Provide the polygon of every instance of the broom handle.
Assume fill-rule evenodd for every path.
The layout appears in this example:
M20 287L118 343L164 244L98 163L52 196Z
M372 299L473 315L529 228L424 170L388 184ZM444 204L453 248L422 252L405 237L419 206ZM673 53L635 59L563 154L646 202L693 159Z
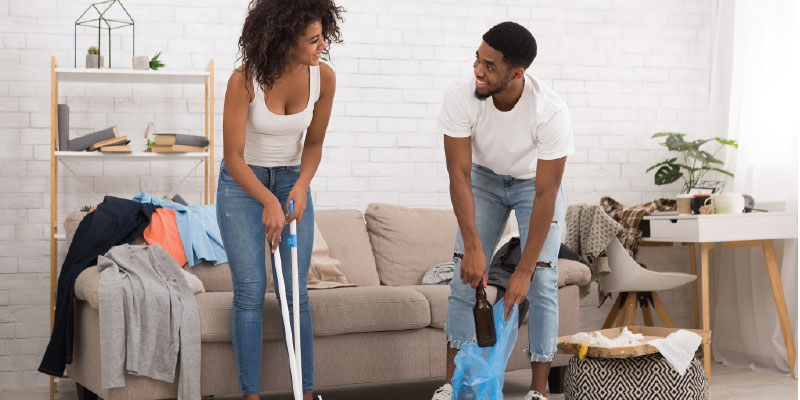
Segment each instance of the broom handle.
M297 234L296 219L290 223L290 234L289 241L291 253L292 267L292 278L293 286L292 291L293 301L294 345L297 369L299 378L302 384L301 332L299 303L300 305L299 294L299 270L297 249ZM292 199L289 203L289 213L290 217L294 215L294 202Z
M279 248L275 250L274 259L279 296L281 308L281 313L283 321L285 341L287 349L292 384L295 400L302 400L302 387L301 378L298 373L299 370L296 361L294 347L292 341L292 334L290 326L290 319L286 300L285 287Z

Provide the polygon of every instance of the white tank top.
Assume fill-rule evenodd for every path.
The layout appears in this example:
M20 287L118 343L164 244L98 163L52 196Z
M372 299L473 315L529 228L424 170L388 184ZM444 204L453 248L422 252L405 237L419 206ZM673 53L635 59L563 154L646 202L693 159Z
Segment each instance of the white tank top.
M289 115L277 115L271 112L266 105L263 90L254 80L254 98L250 103L246 123L246 134L244 152L244 161L249 165L265 167L292 166L300 165L305 133L312 120L315 103L319 99L320 89L320 79L319 66L309 66L309 96L307 105L301 112Z

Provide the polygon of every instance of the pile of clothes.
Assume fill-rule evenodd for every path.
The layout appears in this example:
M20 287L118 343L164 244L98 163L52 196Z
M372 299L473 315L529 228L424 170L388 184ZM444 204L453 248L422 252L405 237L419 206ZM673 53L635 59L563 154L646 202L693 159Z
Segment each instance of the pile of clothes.
M217 265L227 261L216 218L216 206L188 206L174 201L155 198L143 192L130 200L108 196L81 220L70 245L58 279L54 324L50 339L39 368L40 372L55 376L63 376L65 365L71 363L74 323L73 297L76 278L88 267L96 264L101 275L98 293L101 337L102 387L109 388L124 386L124 372L173 383L179 353L180 364L179 398L199 398L200 336L199 314L194 297L198 285L189 283L193 276L181 268L185 264L193 266L205 260ZM146 245L130 245L140 237L144 238Z

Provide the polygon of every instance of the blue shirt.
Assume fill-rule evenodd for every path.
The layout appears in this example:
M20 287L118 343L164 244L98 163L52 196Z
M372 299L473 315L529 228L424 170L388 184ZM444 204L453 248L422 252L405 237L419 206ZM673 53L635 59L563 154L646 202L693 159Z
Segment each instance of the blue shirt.
M211 262L216 265L228 262L227 255L224 248L216 216L216 209L215 205L187 206L164 199L155 198L145 192L141 192L132 199L140 203L157 205L163 208L176 210L176 221L189 266L194 266L205 260Z

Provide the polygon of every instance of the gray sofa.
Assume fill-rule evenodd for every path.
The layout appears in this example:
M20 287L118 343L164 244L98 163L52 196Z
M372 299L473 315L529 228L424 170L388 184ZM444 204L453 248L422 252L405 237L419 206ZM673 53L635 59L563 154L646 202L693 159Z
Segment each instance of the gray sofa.
M329 256L340 261L342 270L353 287L309 291L315 339L315 386L319 387L444 377L445 371L445 328L449 290L447 285L420 285L422 276L429 267L451 259L457 226L454 214L449 210L415 209L372 203L364 213L356 210L324 210L316 212L316 223L329 248ZM196 294L201 320L201 391L203 396L240 393L230 334L232 287L228 265L202 264L190 269L203 282L206 292ZM74 362L68 366L68 375L80 385L108 400L119 399L172 398L177 397L177 383L168 383L126 374L126 387L104 391L100 386L100 358L97 292L99 273L95 267L89 267L78 277L76 288ZM264 391L291 390L285 346L282 340L279 306L273 293L267 293L264 310L263 345L261 386ZM589 281L589 270L581 264L566 260L559 260L559 335L573 334L579 330L579 303L578 286ZM508 365L508 370L529 369L523 349L527 346L527 322L521 329L518 342ZM72 237L82 214L72 213L65 223L68 240ZM557 356L553 365L566 365L567 357Z

